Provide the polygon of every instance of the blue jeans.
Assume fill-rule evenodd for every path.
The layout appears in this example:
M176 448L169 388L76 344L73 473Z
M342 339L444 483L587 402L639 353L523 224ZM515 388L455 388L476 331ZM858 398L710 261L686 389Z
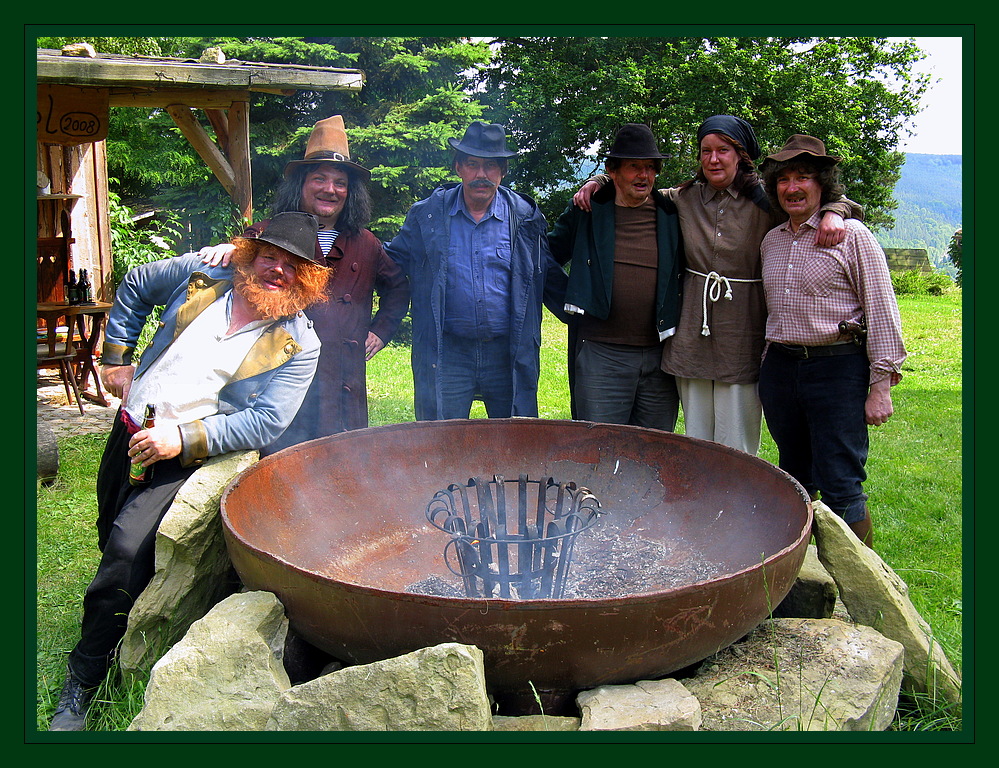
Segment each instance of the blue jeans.
M579 346L575 361L575 389L576 419L604 423L634 425L671 431L675 429L679 408L679 397L674 377L661 370L662 345L634 346L583 340Z
M772 344L767 351L760 373L759 392L767 425L779 451L779 467L798 480L811 495L821 491L822 501L849 524L865 518L867 496L863 491L869 447L868 429L865 418L865 405L869 390L869 360L861 349L855 354L797 359Z
M505 336L486 340L476 340L445 333L439 363L438 377L441 400L438 419L463 419L469 417L473 400L480 399L484 404L489 418L507 418L512 416L513 404L513 369L510 351L510 338Z

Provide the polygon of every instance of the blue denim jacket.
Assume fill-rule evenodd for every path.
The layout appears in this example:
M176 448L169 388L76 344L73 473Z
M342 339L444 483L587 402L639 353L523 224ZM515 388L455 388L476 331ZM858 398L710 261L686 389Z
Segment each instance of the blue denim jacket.
M263 448L282 434L298 410L314 376L321 344L306 315L300 313L274 321L254 344L229 382L219 391L219 402L231 406L234 412L217 414L180 426L183 448L180 460L184 466L200 464L209 456L239 450ZM148 263L130 270L119 287L108 320L102 354L102 365L131 365L136 343L145 321L156 305L164 306L159 328L142 355L135 375L140 375L204 309L232 288L232 268L206 268L198 253Z
M448 256L450 245L448 215L461 189L461 185L449 184L438 188L427 198L413 205L400 232L385 248L390 257L398 263L409 278L412 292L411 312L413 324L412 360L415 390L415 413L418 420L436 420L441 401L438 368L447 303L453 300L447 281ZM501 185L496 194L503 195L511 213L509 219L511 251L510 341L513 393L513 416L538 416L537 394L540 360L542 305L546 306L562 320L568 319L563 310L567 276L553 259L548 247L546 221L536 202Z

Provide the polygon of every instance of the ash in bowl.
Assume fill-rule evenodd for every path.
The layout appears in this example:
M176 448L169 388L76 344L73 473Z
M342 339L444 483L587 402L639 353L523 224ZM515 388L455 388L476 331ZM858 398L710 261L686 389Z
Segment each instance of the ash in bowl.
M678 540L672 547L670 543L653 541L632 534L611 539L579 540L575 549L563 596L564 599L599 599L625 597L640 593L664 591L718 578L724 569L721 564L711 562ZM406 592L443 597L465 597L460 579L451 580L435 575L405 587Z

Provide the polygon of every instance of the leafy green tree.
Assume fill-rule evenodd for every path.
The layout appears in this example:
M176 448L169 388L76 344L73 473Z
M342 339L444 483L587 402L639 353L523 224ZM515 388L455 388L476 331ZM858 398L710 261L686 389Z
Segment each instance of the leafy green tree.
M288 160L302 157L313 123L338 113L344 116L352 157L372 171L373 231L382 239L390 239L401 225L410 206L453 175L449 167L451 152L446 139L461 135L468 123L482 115L482 106L468 94L471 70L489 60L489 45L464 38L369 37L269 38L226 42L220 45L228 57L248 60L361 69L365 74L365 86L359 93L301 91L290 97L262 95L251 107L255 132L251 140L254 157L254 198L261 205L268 202Z
M542 192L576 182L592 168L594 146L607 147L618 127L625 122L646 122L661 139L662 152L670 155L661 178L665 184L678 184L691 177L698 166L695 129L706 116L722 113L738 115L753 124L765 153L777 150L792 133L808 133L824 139L830 152L843 158L842 167L850 196L867 207L867 222L874 227L890 226L895 202L891 194L905 156L896 149L928 85L929 76L913 74L912 65L924 56L912 40L893 44L885 38L734 37L619 38L571 37L504 37L495 39L493 64L482 69L479 80L492 113L507 118L522 154L514 172L521 185Z
M956 269L955 283L961 288L963 279L962 258L962 229L958 229L952 237L948 247L948 257Z
M263 217L288 160L302 157L313 123L335 114L343 114L354 158L372 170L373 232L389 240L399 228L411 204L425 196L442 181L451 179L449 137L460 136L467 124L482 115L482 106L469 93L470 73L490 59L488 44L457 37L179 38L48 38L40 47L58 47L69 42L91 42L99 52L197 58L206 47L220 47L229 59L339 68L359 68L365 72L366 84L360 93L299 91L291 95L251 94L250 145L256 218ZM165 111L157 109L121 108L112 110L107 144L109 173L119 179L122 198L137 206L140 201L179 212L189 230L184 247L194 247L232 237L242 226L229 198ZM210 134L207 117L195 112Z
M167 213L162 220L156 220L152 225L140 228L135 225L136 215L113 190L109 188L108 201L114 285L119 286L127 273L132 268L170 256L174 245L178 240L180 235L174 215ZM147 319L139 338L137 349L144 349L154 335L163 307L156 306ZM114 184L117 180L110 178L109 186Z
M843 157L842 165L850 196L866 206L869 226L890 229L896 204L891 194L905 156L896 149L928 85L929 76L912 74L912 65L924 56L912 40L890 44L886 38L731 37L621 38L569 37L505 37L488 40L453 37L321 37L177 38L90 38L98 51L196 58L206 47L219 46L229 59L362 69L367 81L361 93L300 91L292 95L252 94L251 145L255 207L263 215L288 159L302 156L312 124L333 114L343 114L355 159L372 169L373 229L383 240L392 238L412 203L452 176L447 138L459 136L473 119L504 123L520 152L506 183L538 198L549 219L560 213L576 184L596 167L595 148L606 146L621 122L647 122L668 154L661 183L674 185L691 177L697 166L696 127L708 114L733 113L753 122L765 153L779 148L792 132L812 133L824 139L830 151ZM136 206L142 201L178 211L191 231L187 247L230 237L242 226L226 194L163 110L114 109L108 139L109 168L123 198ZM53 48L79 39L43 38L38 45Z

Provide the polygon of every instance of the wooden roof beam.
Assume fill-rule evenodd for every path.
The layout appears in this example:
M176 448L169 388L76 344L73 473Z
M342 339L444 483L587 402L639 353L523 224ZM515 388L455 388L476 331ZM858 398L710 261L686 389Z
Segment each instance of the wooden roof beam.
M184 136L205 162L230 196L236 201L236 176L231 165L219 148L197 120L189 107L182 104L174 104L165 108Z
M119 57L102 54L94 58L64 56L58 51L38 49L36 76L38 82L49 82L107 87L122 86L172 87L253 90L293 89L361 91L365 77L361 70L341 69L282 64L252 63L233 60L220 64L195 62L190 60L147 57Z
M234 102L248 101L251 93L246 90L194 88L166 88L162 89L132 88L113 88L109 89L109 106L116 107L165 108L172 104L183 104L194 109L228 109ZM295 90L288 93L293 94Z

